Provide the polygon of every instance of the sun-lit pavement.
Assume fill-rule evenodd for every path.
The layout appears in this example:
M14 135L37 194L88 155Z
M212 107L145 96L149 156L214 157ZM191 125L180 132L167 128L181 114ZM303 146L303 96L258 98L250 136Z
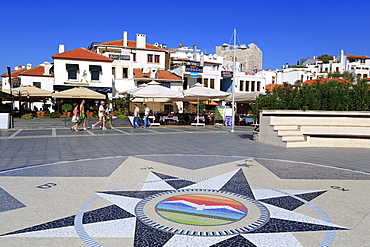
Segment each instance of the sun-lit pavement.
M168 126L146 129L118 128L111 130L93 130L73 132L68 129L0 130L0 221L8 223L0 226L0 245L5 246L225 246L331 246L368 246L370 239L367 233L370 226L370 198L367 190L370 184L370 156L368 149L322 148L284 148L252 142L253 128L236 126L234 134L229 132L229 128L220 126L195 127L191 126Z

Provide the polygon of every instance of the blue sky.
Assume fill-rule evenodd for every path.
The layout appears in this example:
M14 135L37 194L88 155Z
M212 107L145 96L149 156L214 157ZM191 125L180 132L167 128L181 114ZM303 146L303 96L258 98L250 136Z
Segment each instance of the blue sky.
M58 53L58 44L64 44L67 50L88 46L91 42L103 42L121 39L123 31L128 31L128 40L135 40L135 33L147 34L147 43L164 43L169 48L177 48L180 43L190 47L194 44L207 53L214 53L216 45L230 42L233 29L237 29L239 44L255 43L263 52L263 69L279 69L284 63L295 64L298 59L326 54L337 56L342 48L346 54L370 56L370 21L369 17L370 1L366 0L355 1L329 0L293 1L289 0L253 1L221 1L217 0L201 1L163 1L159 0L129 1L121 0L43 1L8 0L0 2L1 10L0 20L2 35L0 42L0 74L5 73L7 66L25 65L29 63L35 66L46 61L52 62L51 55Z

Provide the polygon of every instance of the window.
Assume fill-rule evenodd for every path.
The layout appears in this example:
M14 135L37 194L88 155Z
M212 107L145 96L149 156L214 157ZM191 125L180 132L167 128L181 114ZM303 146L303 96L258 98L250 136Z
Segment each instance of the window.
M77 80L77 70L68 70L68 80Z
M133 62L136 62L136 53L132 53L133 57Z
M206 77L204 80L204 87L208 87L208 79Z
M154 57L155 61L153 62L157 63L160 63L160 55L155 55Z
M261 82L259 81L257 81L257 90L258 92L261 91L260 85L261 87Z
M112 67L112 72L113 78L116 78L116 68L114 67Z
M128 68L123 68L122 71L122 78L128 78Z
M147 62L149 63L153 63L153 55L152 54L148 54L147 57Z
M251 91L254 92L255 92L255 81L252 81L251 84Z
M239 83L240 83L239 86L239 91L244 91L244 81L241 80Z
M20 87L21 84L19 83L11 83L13 84L13 88L17 88Z
M68 80L77 80L77 71L79 71L79 65L77 64L66 64L66 69L68 73Z
M91 71L91 80L94 81L99 81L100 77L100 72L98 71Z
M33 82L33 86L38 87L36 88L41 88L41 82Z
M215 88L215 79L210 79L210 88L216 89Z
M250 82L248 81L246 81L246 86L245 91L250 91L249 86L250 88L249 84L250 86Z
M94 81L99 81L100 79L100 73L102 70L101 66L99 65L89 65L89 69L91 74L91 80Z

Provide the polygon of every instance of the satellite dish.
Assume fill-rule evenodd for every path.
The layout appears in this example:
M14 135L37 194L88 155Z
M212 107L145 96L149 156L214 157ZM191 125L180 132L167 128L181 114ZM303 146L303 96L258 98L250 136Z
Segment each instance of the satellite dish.
M144 67L142 72L145 73L149 73L150 72L150 68L148 67Z

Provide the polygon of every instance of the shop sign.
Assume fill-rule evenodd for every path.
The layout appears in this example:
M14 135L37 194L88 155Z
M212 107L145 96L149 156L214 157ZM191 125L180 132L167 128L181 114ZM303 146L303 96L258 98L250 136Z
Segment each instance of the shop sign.
M130 55L113 54L109 54L109 57L115 60L130 60Z
M198 72L190 72L190 78L198 78Z
M194 72L203 73L203 66L190 65L186 65L185 67L185 71L190 72Z
M233 76L233 72L231 71L221 71L221 76L225 78L231 78Z
M256 75L256 73L250 72L245 72L245 75L252 75L252 76Z

